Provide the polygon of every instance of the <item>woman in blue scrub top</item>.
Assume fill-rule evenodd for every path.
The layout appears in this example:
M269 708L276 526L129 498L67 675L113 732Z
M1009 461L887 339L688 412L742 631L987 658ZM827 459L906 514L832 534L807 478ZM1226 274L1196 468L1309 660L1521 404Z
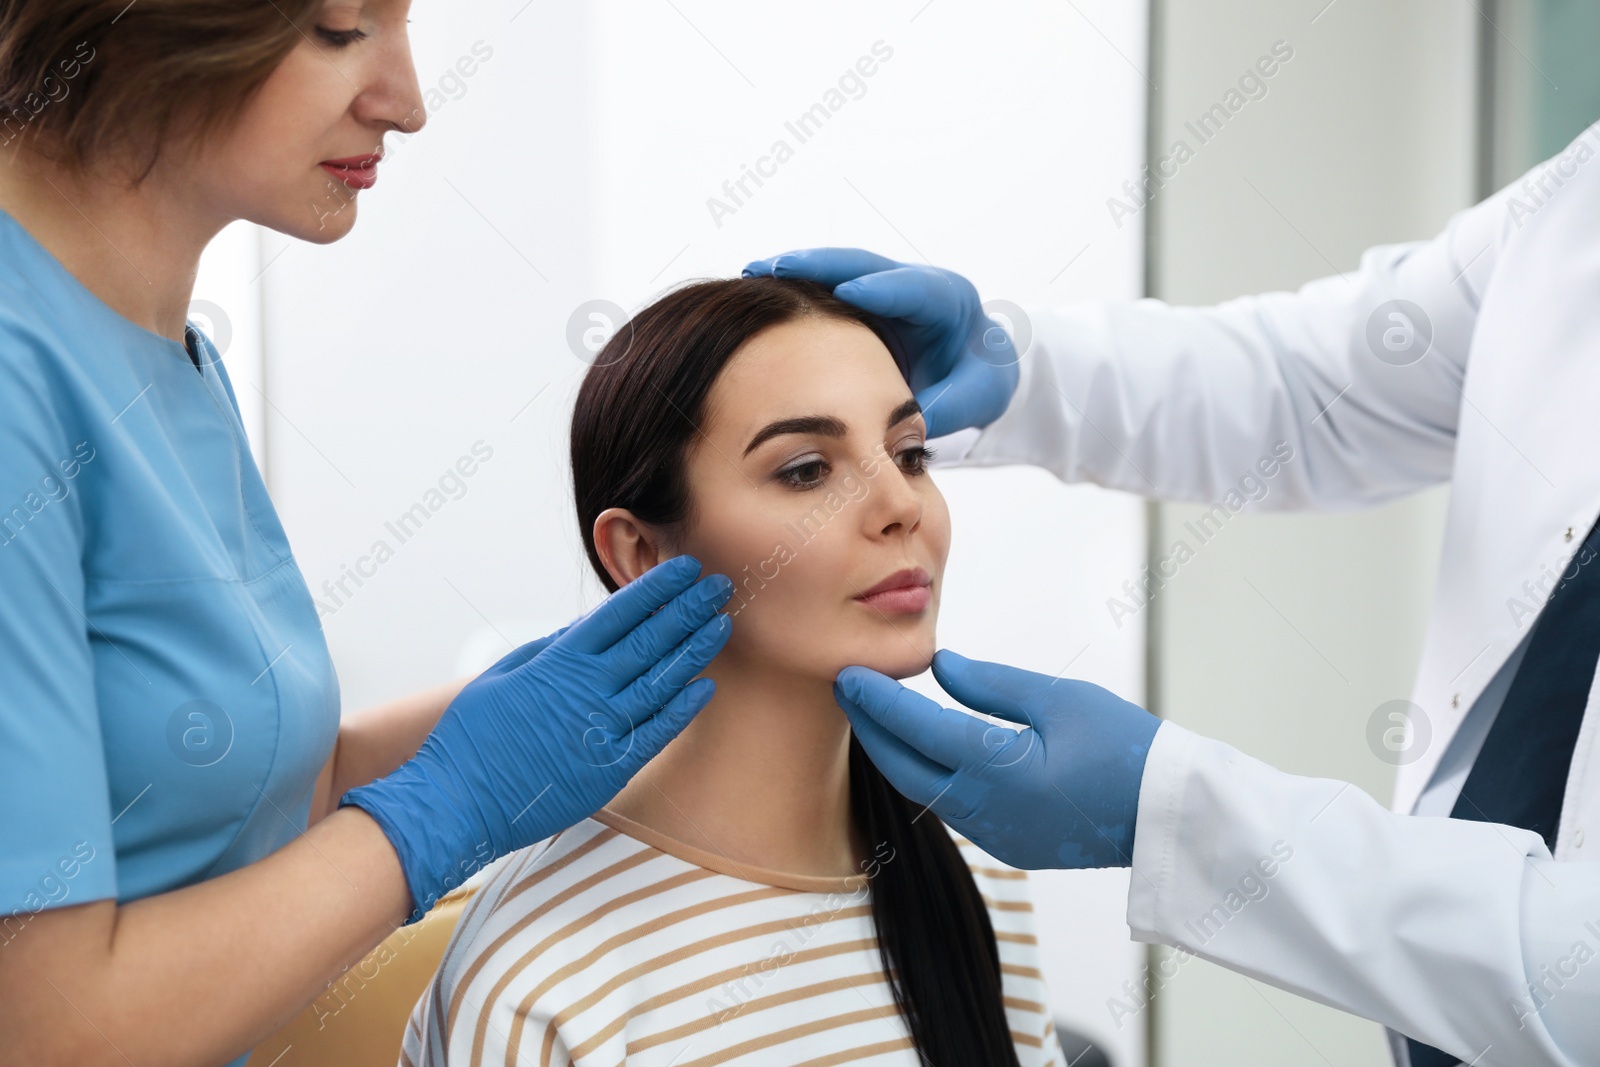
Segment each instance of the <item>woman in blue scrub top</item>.
M418 130L425 116L405 34L409 0L74 0L10 0L0 5L0 544L0 1061L24 1063L201 1065L235 1062L395 929L489 860L556 832L598 809L710 699L711 682L693 680L727 640L730 582L683 556L665 563L559 634L517 649L479 679L340 720L337 683L311 597L247 446L229 378L211 342L184 320L201 251L226 223L243 218L311 242L332 242L350 230L387 130Z

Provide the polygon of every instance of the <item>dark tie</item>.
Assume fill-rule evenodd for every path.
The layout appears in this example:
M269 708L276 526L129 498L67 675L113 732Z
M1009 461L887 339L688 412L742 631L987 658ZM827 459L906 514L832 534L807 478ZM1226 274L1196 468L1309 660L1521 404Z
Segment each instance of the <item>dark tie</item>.
M1569 564L1537 620L1527 650L1450 816L1454 818L1511 825L1539 833L1553 852L1570 765L1600 653L1600 551L1600 526L1598 522ZM1408 1038L1412 1067L1454 1067L1460 1059Z

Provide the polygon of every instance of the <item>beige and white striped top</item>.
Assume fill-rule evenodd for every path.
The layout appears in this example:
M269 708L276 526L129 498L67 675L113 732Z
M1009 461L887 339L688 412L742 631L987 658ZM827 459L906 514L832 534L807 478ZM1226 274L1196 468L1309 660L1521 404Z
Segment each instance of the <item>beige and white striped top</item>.
M502 861L468 901L436 975L412 1011L400 1061L403 1067L566 1067L682 1067L861 1064L870 1067L921 1067L880 965L867 876L809 877L751 867L685 844L603 808L594 817ZM1024 872L1005 867L953 834L986 902L1000 953L1005 1008L1022 1067L1063 1067L1064 1061L1049 1018Z

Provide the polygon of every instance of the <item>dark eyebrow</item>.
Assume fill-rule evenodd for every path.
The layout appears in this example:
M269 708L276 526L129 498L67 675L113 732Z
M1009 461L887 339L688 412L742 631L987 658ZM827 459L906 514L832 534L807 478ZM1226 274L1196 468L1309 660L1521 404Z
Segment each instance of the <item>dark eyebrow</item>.
M898 424L922 412L919 402L914 397L905 401L892 411L887 421L885 429L891 429Z
M747 455L761 444L774 437L789 434L811 434L837 438L846 437L847 430L843 421L831 416L806 416L773 421L756 433L742 454Z
M831 416L803 416L774 421L763 428L754 435L743 452L746 456L760 445L771 438L788 434L809 434L837 438L845 437L848 429L841 420ZM885 426L887 430L921 412L921 406L914 397L899 405L890 413Z

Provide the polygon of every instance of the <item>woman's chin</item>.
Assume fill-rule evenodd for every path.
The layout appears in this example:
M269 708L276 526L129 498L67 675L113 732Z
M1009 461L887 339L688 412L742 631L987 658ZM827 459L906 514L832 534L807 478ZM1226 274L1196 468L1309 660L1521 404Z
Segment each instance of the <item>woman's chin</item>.
M886 642L873 642L845 653L852 657L839 664L839 670L846 666L863 666L895 679L909 678L925 672L931 665L936 645L931 638L926 640L908 635L896 635Z

